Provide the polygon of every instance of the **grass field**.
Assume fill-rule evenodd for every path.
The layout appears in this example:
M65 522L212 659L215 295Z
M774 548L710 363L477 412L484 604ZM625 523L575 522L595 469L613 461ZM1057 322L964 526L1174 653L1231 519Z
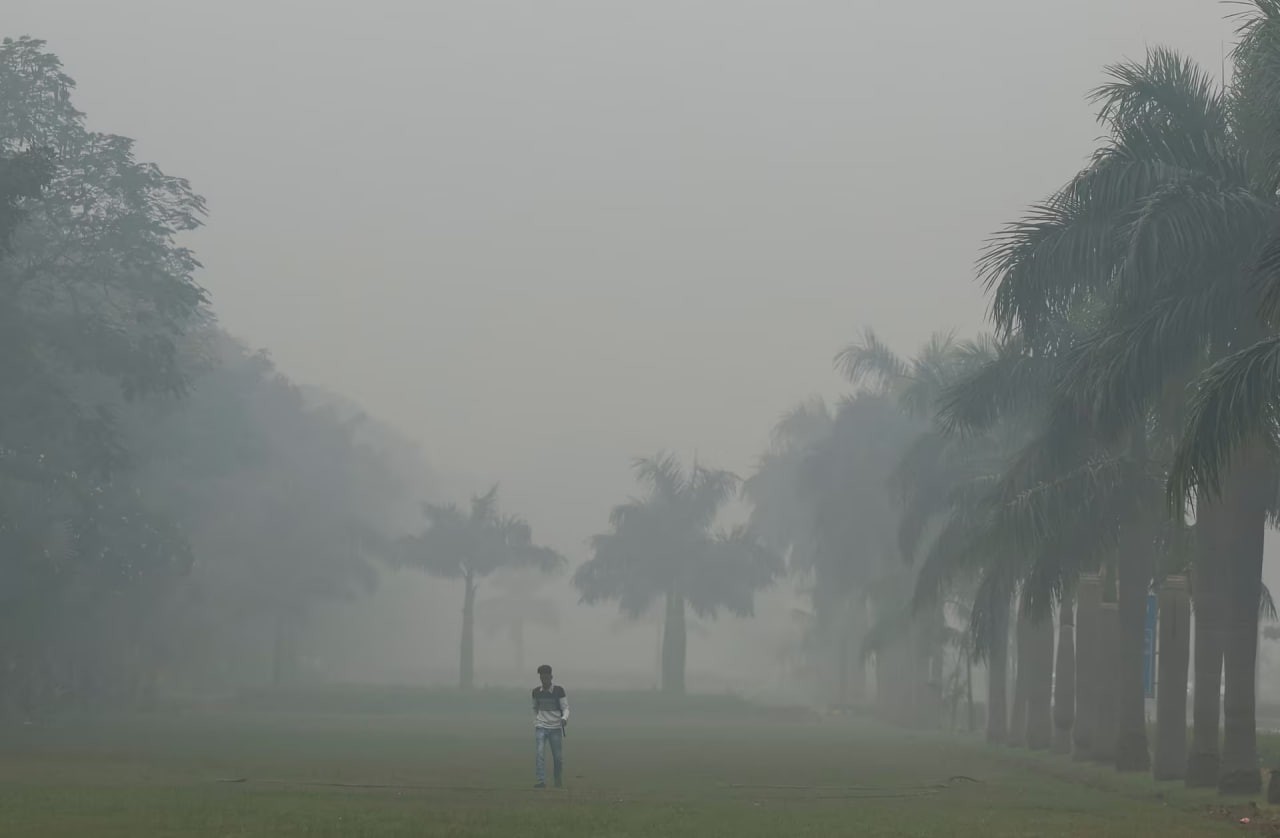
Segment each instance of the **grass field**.
M0 732L0 836L266 836L517 835L574 836L1202 836L1248 833L1225 814L1209 812L1211 798L1063 760L986 748L969 740L887 731L859 721L822 720L794 711L766 710L716 698L682 705L575 694L575 720L566 746L568 789L536 792L532 790L532 734L521 694L483 693L471 698L406 691L376 693L336 692L307 699L307 713L291 710L298 697L267 697L226 707L126 719L63 719Z

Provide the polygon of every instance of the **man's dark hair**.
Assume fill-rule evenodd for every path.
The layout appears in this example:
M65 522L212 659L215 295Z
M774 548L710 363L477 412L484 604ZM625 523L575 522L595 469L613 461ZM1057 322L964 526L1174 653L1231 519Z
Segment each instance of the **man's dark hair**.
M539 666L537 670L537 674L541 675L546 674L551 674L552 670L551 666L544 664Z

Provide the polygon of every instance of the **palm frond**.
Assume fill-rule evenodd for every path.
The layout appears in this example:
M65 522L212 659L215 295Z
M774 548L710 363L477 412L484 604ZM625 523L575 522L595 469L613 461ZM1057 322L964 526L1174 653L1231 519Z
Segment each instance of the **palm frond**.
M1248 164L1234 139L1230 117L1232 108L1219 84L1189 59L1163 47L1150 50L1144 63L1124 63L1110 67L1111 81L1096 90L1093 101L1101 106L1099 118L1111 130L1111 139L1102 154L1120 159L1141 160L1156 167L1153 172L1165 184L1189 177L1206 176L1225 184L1244 185L1248 179Z
M987 660L995 642L1007 642L1007 632L1012 599L1017 583L999 573L987 571L981 578L975 591L968 629L969 628L974 662Z
M667 586L659 568L649 561L644 542L627 532L612 532L593 536L590 541L593 557L577 568L571 581L579 593L581 604L592 605L607 601L616 601L621 612L630 619L639 619L647 612L664 592Z
M961 356L953 332L937 332L932 335L927 343L909 364L910 372L899 388L898 401L907 414L931 419L936 411L939 396L961 372L960 364L972 360L972 351Z
M557 573L566 566L567 560L562 554L552 548L531 543L525 543L511 548L511 557L505 566L512 567L530 568L545 574Z
M882 654L894 645L904 643L910 631L913 620L912 614L905 608L886 609L873 624L864 637L860 650L861 660L865 664L874 656Z
M1022 351L1020 346L1012 346L988 361L974 366L968 374L945 390L939 402L937 420L944 433L969 437L990 430L999 420L1030 415L1047 403L1051 382L1056 372L1057 361L1050 356Z
M716 534L706 545L700 560L685 567L683 588L690 606L698 616L713 617L722 608L739 617L753 616L755 594L771 585L786 569L781 555L764 544L748 526L738 526Z
M1265 321L1273 325L1280 323L1280 235L1274 235L1262 245L1255 274L1255 293L1259 302L1258 306L1259 316Z
M916 578L911 604L912 611L917 613L934 607L958 580L977 575L992 558L991 527L979 509L962 509L953 513L932 543L921 563Z
M810 400L796 405L785 413L775 425L771 433L772 441L775 448L782 450L808 446L829 432L832 422L832 418L825 402L822 398L816 397Z
M669 452L660 452L653 457L636 459L632 464L637 480L643 485L647 486L654 495L676 502L687 492L687 479L676 457Z
M1171 506L1180 514L1193 492L1199 488L1214 496L1221 489L1221 478L1240 449L1252 438L1273 439L1276 428L1277 409L1280 404L1280 337L1270 337L1216 363L1205 372L1194 388L1186 427L1171 464L1167 495Z
M711 526L722 506L737 496L741 480L737 475L726 470L710 468L699 465L695 466L688 482L688 510L699 527L704 529Z
M888 390L910 376L910 365L879 339L873 330L867 328L861 341L849 345L835 357L835 366L851 383L858 384L869 380L884 390Z
M720 607L737 614L750 614L756 593L785 568L781 552L764 543L750 528L742 527L712 536L710 529L722 505L736 496L740 480L730 472L696 465L687 473L669 454L636 462L637 479L651 489L647 497L615 506L610 517L611 531L591 537L592 558L576 570L573 580L585 604L615 600L625 615L635 618L644 613L660 596L681 596L698 615L713 616Z
M473 519L477 521L486 521L495 519L497 515L499 486L495 484L485 493L472 498L471 505L471 514Z
M1222 218L1258 210L1261 205L1249 189L1246 161L1230 142L1226 104L1214 81L1191 62L1167 49L1150 50L1145 62L1119 64L1108 69L1112 79L1095 91L1101 119L1113 134L1088 167L1049 200L1033 208L1026 218L996 235L978 267L994 297L991 312L1004 335L1019 330L1038 344L1041 328L1055 317L1066 316L1075 299L1107 289L1128 257L1131 269L1144 281L1151 278L1151 260L1186 260L1187 249L1167 246L1216 240L1197 225L1198 220L1230 232L1240 230ZM1201 248L1199 256L1231 253L1231 248Z
M1231 16L1237 21L1236 42L1231 54L1239 75L1242 67L1247 71L1258 72L1257 63L1264 62L1263 69L1271 69L1275 78L1280 78L1280 3L1275 0L1235 0L1241 9ZM1280 88L1265 88L1258 93L1280 93ZM1268 101L1276 101L1272 96Z
M389 551L401 562L444 578L482 578L505 569L527 568L549 573L558 571L566 560L555 550L534 543L532 529L526 520L517 516L501 514L497 502L497 486L473 498L469 513L465 513L454 504L424 504L422 510L427 525L421 532L400 539Z
M898 489L900 496L899 544L905 560L913 561L932 523L967 502L966 497L1000 468L1003 457L997 441L983 437L963 440L930 431L921 435L907 450L892 474L890 485Z
M1271 622L1275 622L1280 620L1280 613L1277 612L1276 604L1268 587L1262 583L1260 590L1260 597L1259 618Z
M617 505L610 511L609 524L615 530L620 530L629 525L631 519L647 514L648 510L643 501L633 499L622 504Z
M1191 59L1165 47L1149 48L1145 62L1123 62L1106 68L1111 80L1092 91L1091 100L1100 107L1099 120L1113 126L1125 126L1140 122L1155 122L1168 125L1185 134L1198 135L1226 130L1227 116L1221 91L1214 79Z
M1234 16L1238 23L1236 45L1232 53L1234 71L1230 92L1230 100L1233 130L1241 146L1249 151L1252 174L1263 193L1276 194L1276 179L1280 174L1280 145L1275 141L1280 134L1280 117L1274 105L1280 98L1280 21L1277 17L1275 0L1238 1L1241 11Z
M1091 535L1088 553L1092 554L1115 538L1119 521L1124 519L1136 501L1131 463L1119 457L1100 455L1020 489L1021 477L1012 477L1001 486L999 500L995 508L993 526L1004 531L1021 553L1034 555L1049 545L1077 537L1083 532Z
M1143 198L1122 233L1128 248L1118 276L1118 304L1131 311L1144 309L1151 301L1178 294L1195 293L1206 285L1205 277L1228 278L1247 275L1258 261L1265 242L1277 223L1276 199L1255 194L1247 185L1223 184L1204 174L1163 184ZM1239 290L1224 285L1222 278L1213 283L1219 293L1249 291L1248 283L1238 283Z
M979 277L992 297L991 316L999 335L1006 338L1018 331L1038 345L1047 326L1066 317L1077 299L1105 288L1112 278L1120 247L1114 218L1127 207L1113 207L1092 198L1092 192L1101 191L1103 185L1094 181L1123 179L1133 171L1132 165L1111 164L1094 169L1088 178L1081 175L1048 200L1031 206L1022 218L1007 225L989 239L977 265ZM1116 191L1125 191L1111 183L1104 188Z
M1058 388L1062 401L1056 409L1083 415L1104 437L1114 439L1124 431L1142 423L1151 407L1163 397L1170 382L1185 380L1198 365L1213 336L1207 332L1207 325L1240 322L1239 301L1211 286L1196 293L1167 298L1153 304L1131 321L1116 319L1079 344L1070 353Z

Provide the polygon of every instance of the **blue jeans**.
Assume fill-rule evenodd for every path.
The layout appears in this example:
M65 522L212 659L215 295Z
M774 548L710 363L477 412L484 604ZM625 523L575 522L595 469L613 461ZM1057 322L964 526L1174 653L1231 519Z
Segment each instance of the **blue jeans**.
M559 787L562 783L563 760L562 756L563 734L562 729L545 729L540 727L535 729L535 763L536 779L539 784L546 784L546 766L545 751L548 744L552 753L554 768L555 785Z

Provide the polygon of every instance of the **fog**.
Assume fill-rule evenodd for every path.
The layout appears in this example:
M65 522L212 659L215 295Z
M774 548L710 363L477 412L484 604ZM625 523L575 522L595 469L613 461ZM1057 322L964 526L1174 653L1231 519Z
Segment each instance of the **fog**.
M187 178L209 201L208 225L192 237L220 323L252 347L264 347L290 378L347 396L421 446L434 474L431 500L461 499L499 482L503 507L527 517L537 538L566 554L571 569L589 557L586 538L605 529L610 508L636 492L630 461L665 449L748 476L783 410L813 393L833 399L850 390L829 361L867 325L905 353L940 328L967 335L984 328L987 302L972 269L984 238L1084 165L1100 131L1085 97L1107 64L1173 43L1217 72L1232 31L1220 5L1202 0L894 2L330 2L6 0L4 31L46 39L78 83L77 101L92 125L138 138L138 155ZM385 578L375 603L338 604L331 647L354 678L450 681L456 672L457 586L402 570ZM546 589L560 604L560 628L532 631L526 655L581 673L656 680L655 622L628 630L611 607L580 608L564 577ZM791 629L792 586L786 582L762 597L756 622L724 618L690 640L691 685L744 687L773 664L761 651ZM501 637L479 637L480 679L512 681L515 664Z

